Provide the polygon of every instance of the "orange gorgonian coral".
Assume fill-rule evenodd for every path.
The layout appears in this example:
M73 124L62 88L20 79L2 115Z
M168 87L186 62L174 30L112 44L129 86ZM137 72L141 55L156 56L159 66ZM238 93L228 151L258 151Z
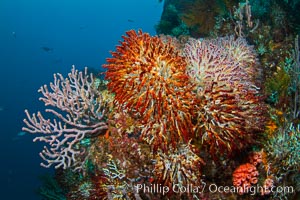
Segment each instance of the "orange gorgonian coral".
M113 57L107 59L108 64L103 67L108 69L106 73L106 79L109 80L108 89L115 93L115 103L117 108L124 111L131 117L136 119L137 123L142 125L141 132L142 138L154 146L161 145L165 146L170 143L174 144L178 141L188 141L192 132L191 116L190 116L192 100L192 86L189 85L189 79L186 73L186 68L187 64L184 59L174 47L171 40L167 42L163 42L158 36L152 37L148 34L141 31L136 32L133 30L126 32L127 36L123 36L124 41L120 42L122 44L116 48L116 52L112 52Z

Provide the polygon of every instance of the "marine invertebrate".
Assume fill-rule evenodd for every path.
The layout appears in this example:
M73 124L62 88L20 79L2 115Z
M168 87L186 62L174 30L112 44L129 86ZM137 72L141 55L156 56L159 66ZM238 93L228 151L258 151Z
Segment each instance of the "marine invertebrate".
M95 190L93 183L89 181L83 181L76 186L79 186L68 194L68 199L74 200L79 198L84 199L90 199Z
M182 9L181 15L181 18L187 25L191 30L191 34L193 37L206 36L212 31L215 25L215 20L216 16L220 15L224 15L226 9L224 4L223 1L216 1L214 0L210 1L196 0L194 1L182 1L183 6L186 8Z
M266 92L268 96L268 102L273 105L276 105L279 109L283 109L290 102L286 102L289 101L287 97L289 96L289 88L291 81L291 77L288 72L281 68L282 67L277 67L277 71L270 77L266 79Z
M167 186L171 187L176 184L180 187L182 186L186 186L190 184L200 186L201 182L201 167L205 162L198 156L195 148L190 144L181 144L175 149L173 149L169 152L167 154L159 150L156 155L155 161L154 174L157 179L157 182L162 183Z
M186 45L184 52L188 62L188 69L187 71L190 76L192 82L196 84L196 94L198 101L197 110L197 115L196 134L200 136L200 140L208 146L211 155L224 154L228 155L237 150L241 149L253 141L253 133L262 130L264 123L263 111L265 107L259 92L259 88L255 85L254 80L255 74L253 73L256 60L252 50L244 45L247 44L239 39L235 40L231 37L227 37L210 40L201 40L191 39Z
M258 173L258 172L255 166L249 163L248 163L240 165L237 169L234 170L232 177L233 175L233 185L238 188L237 189L238 193L241 194L247 193L250 191L251 185L256 184L258 181L258 177L257 179Z
M149 145L144 142L139 140L140 139L133 134L127 134L123 132L120 133L116 132L112 132L109 140L108 151L114 160L118 162L120 167L124 169L124 173L127 179L133 180L137 180L141 181L141 179L145 178L150 176L150 171L152 171L153 165L151 160L153 157L150 150Z
M267 162L266 157L266 153L262 150L260 151L255 151L250 153L249 158L249 163L243 164L234 170L233 175L233 184L236 188L237 192L241 195L242 194L252 192L253 195L253 190L251 190L251 187L255 185L257 189L256 193L257 192L258 192L262 195L267 195L271 193L271 189L274 185L274 178L270 173L270 164Z
M289 121L286 118L283 123L278 128L275 132L272 138L267 141L264 148L265 148L267 156L268 168L267 180L263 183L267 188L260 192L262 195L269 194L274 198L281 199L290 199L295 198L300 190L299 183L300 156L300 125ZM269 190L273 185L277 187L287 187L288 189L283 192L279 192L273 189L270 194Z
M24 110L28 119L23 119L26 126L21 130L34 134L41 133L41 136L35 137L33 141L41 141L47 143L49 147L45 146L43 151L39 154L45 162L40 165L47 168L53 165L56 169L61 167L65 169L71 167L80 170L82 162L81 158L85 153L85 148L79 143L86 137L100 134L108 128L105 118L106 110L107 112L106 104L103 99L101 92L94 88L94 79L92 74L88 75L86 67L84 72L80 72L73 67L70 74L68 74L68 78L64 78L60 73L54 74L54 82L50 84L51 91L46 84L38 90L44 96L39 99L44 102L46 106L52 106L53 108L44 110L53 115L53 120L44 118L41 112L31 115L29 114L28 110Z
M249 80L244 79L244 81L255 81L251 79L255 78L259 73L259 70L257 66L258 62L257 55L254 49L254 46L248 44L245 38L241 37L239 37L235 38L233 35L225 37L221 37L214 41L216 45L221 46L225 49L224 50L233 61L238 67L239 65L239 70L243 70L245 71L243 75L247 77L248 79Z
M238 7L234 7L232 18L234 22L235 28L234 26L234 30L237 36L244 37L250 33L252 33L258 28L259 24L259 20L255 20L257 21L255 23L252 18L253 17L250 3L246 0L247 1L243 3L239 2Z
M300 153L299 155L300 149L300 124L296 125L291 122L286 124L284 126L279 128L275 134L273 138L268 141L265 148L268 157L268 161L270 164L272 173L276 176L280 177L286 175L290 173L297 173L300 168Z
M256 151L252 152L249 156L249 162L255 166L259 165L258 164L263 162L263 154L265 154L262 150L258 152L259 151Z
M184 55L188 61L188 69L187 71L194 82L195 82L200 86L214 82L228 83L232 84L236 83L241 84L250 84L256 76L258 72L254 67L257 65L257 61L256 54L252 46L248 45L246 40L243 38L234 38L232 35L227 37L220 37L216 39L209 39L199 40L191 38L185 46L184 50ZM249 88L254 85L253 82Z
M39 195L46 199L57 199L66 200L65 196L66 190L64 189L63 188L54 177L47 174L48 175L43 175L39 177L39 178L42 183L42 184L38 189L38 191L37 191Z
M117 161L116 161L112 159L114 158L110 157L105 167L103 167L103 171L105 176L104 178L100 176L96 182L97 183L99 188L98 189L101 195L101 198L106 199L106 198L102 195L106 193L107 200L108 199L119 199L123 198L130 199L141 199L135 189L134 185L136 185L136 182L141 180L138 178L136 179L132 178L132 179L126 176L126 169L120 167L121 163Z
M261 191L261 195L267 195L271 193L271 189L274 185L274 180L271 178L266 178L264 181L263 186Z
M107 64L102 66L108 69L106 73L106 79L109 80L108 89L115 93L115 105L118 109L123 110L131 117L135 119L141 126L141 137L154 146L166 146L170 143L174 144L178 141L187 141L191 136L191 111L193 98L192 95L192 86L188 84L189 79L186 73L186 64L185 60L173 46L171 41L164 43L158 36L152 37L148 34L141 31L136 32L132 30L125 33L128 35L123 37L124 41L116 48L116 52L112 52L113 57L107 59Z

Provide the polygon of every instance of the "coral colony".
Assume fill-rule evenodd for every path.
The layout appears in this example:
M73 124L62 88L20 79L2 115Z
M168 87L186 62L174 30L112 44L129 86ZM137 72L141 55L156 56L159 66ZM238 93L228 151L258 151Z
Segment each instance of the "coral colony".
M103 120L106 108L103 103L103 98L101 93L93 87L94 82L93 75L89 76L86 68L84 73L77 71L73 66L72 70L66 79L60 74L54 74L54 82L50 84L51 92L46 85L42 86L38 91L44 96L39 99L45 103L45 106L51 106L56 109L46 109L45 111L54 115L55 117L53 121L45 119L40 112L31 116L27 110L25 110L27 117L24 121L27 126L22 129L31 133L41 133L44 135L35 138L34 141L42 141L48 143L51 147L44 146L44 150L39 154L47 164L41 163L41 166L48 168L53 165L57 168L62 167L65 169L69 167L79 167L82 163L77 159L83 154L87 152L80 148L77 143L84 140L84 138L88 137L101 131L107 129L107 123ZM57 121L58 119L62 121Z
M23 130L38 136L33 140L47 143L40 155L43 160L42 167L56 167L56 183L65 190L60 192L42 189L43 195L65 199L230 199L234 195L246 195L254 186L258 188L257 196L269 195L275 183L275 176L270 169L268 155L277 156L275 152L268 154L262 149L258 151L251 147L260 148L259 140L267 123L265 112L267 107L262 96L258 79L261 73L257 69L258 61L253 46L248 45L244 38L231 36L208 39L198 39L190 38L183 42L171 37L150 35L141 31L129 30L116 50L103 66L106 70L105 81L88 74L86 69L81 73L73 67L66 79L60 74L54 74L54 82L41 87L38 91L43 95L40 99L48 108L45 112L53 115L47 120L42 113L31 114L26 110L25 126ZM230 181L225 192L217 188L218 183L224 189L226 181L211 182L217 179L218 173ZM232 164L241 152L249 154L249 159ZM222 197L211 196L217 190ZM223 172L214 172L217 168L225 170Z

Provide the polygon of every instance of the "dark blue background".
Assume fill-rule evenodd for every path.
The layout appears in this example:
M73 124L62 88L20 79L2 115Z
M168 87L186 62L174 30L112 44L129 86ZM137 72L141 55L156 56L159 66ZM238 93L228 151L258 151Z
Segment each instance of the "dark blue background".
M41 85L49 83L53 78L53 73L59 72L66 75L74 64L78 69L82 69L86 66L101 69L101 65L105 63L105 58L110 56L109 51L114 50L125 31L132 29L140 29L153 35L155 34L154 26L159 22L163 4L156 0L0 0L0 120L0 163L1 179L0 192L0 199L28 199L32 200L40 198L34 194L40 183L37 176L52 171L51 169L45 169L39 166L41 160L38 154L42 149L43 144L31 142L34 136L28 133L23 136L16 136L24 125L22 121L25 116L24 109L29 109L31 113L44 109L43 104L39 102L37 90ZM45 51L40 47L48 47L54 49L51 51Z

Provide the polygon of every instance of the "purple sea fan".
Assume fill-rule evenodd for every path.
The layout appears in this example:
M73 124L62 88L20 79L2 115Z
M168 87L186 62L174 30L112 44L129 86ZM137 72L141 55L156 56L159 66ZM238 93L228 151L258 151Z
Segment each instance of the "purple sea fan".
M64 78L61 74L54 74L54 82L50 84L51 91L46 84L38 90L43 96L39 100L43 101L46 106L52 106L53 108L44 110L48 113L50 113L54 116L53 120L44 118L41 112L31 115L29 114L28 110L25 110L27 118L23 120L26 125L22 130L33 134L39 133L43 135L37 137L32 141L41 141L46 142L49 146L44 146L44 150L39 154L45 162L40 165L47 168L53 165L57 168L61 167L65 169L71 167L76 169L80 169L82 163L80 158L85 152L83 148L79 144L82 140L88 136L97 135L108 128L105 118L106 110L106 104L101 92L96 89L95 79L92 74L88 75L86 67L84 72L78 72L73 65L72 72L68 74L68 78Z
M186 56L188 64L188 73L192 83L196 84L196 88L195 92L198 100L196 120L196 133L202 142L207 145L212 156L219 154L225 154L229 155L236 150L240 150L253 141L253 135L258 131L262 130L264 122L263 112L265 107L262 101L261 95L259 93L259 89L255 84L253 80L256 64L255 53L240 39L235 40L231 37L206 40L201 40L191 39L186 45L184 49L184 55Z

